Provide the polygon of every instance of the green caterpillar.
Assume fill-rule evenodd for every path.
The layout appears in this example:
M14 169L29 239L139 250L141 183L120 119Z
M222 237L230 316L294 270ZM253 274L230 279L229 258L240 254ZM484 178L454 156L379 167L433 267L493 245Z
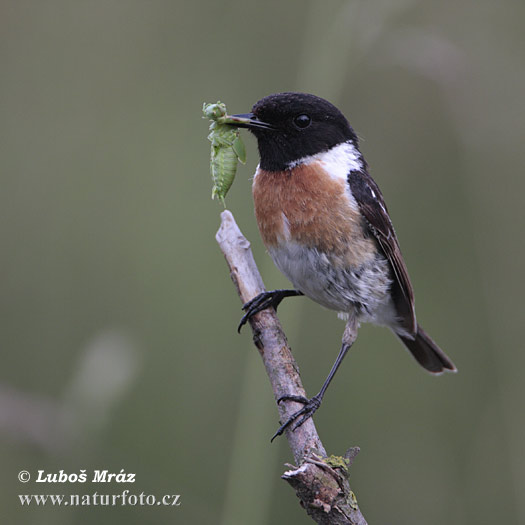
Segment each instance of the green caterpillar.
M239 161L244 164L246 161L246 153L244 144L241 139L239 129L227 124L230 120L227 114L225 104L218 102L215 104L208 104L204 103L203 108L204 117L211 120L210 131L208 138L211 143L211 148L210 169L213 182L212 199L216 197L225 205L225 197L233 183L237 168L237 162Z

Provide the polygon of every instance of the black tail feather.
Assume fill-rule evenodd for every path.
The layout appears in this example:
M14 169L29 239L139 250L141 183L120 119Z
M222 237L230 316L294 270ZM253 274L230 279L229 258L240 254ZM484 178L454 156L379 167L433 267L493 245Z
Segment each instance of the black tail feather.
M456 367L448 357L426 333L418 324L416 337L413 339L397 334L398 336L420 365L430 372L436 374L440 374L447 370L453 372L457 371Z

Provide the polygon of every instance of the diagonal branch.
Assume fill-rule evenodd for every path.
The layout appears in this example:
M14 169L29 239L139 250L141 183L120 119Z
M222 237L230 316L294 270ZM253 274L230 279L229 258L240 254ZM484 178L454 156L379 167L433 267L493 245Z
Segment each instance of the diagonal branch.
M310 516L319 524L334 525L366 525L366 521L359 510L355 496L351 490L347 478L349 466L358 449L352 447L344 458L327 456L312 419L308 419L304 424L295 431L287 430L286 436L297 465L286 472L282 476L296 491L302 505ZM254 342L263 360L276 400L286 394L306 397L296 364L279 321L273 309L268 309L257 314L250 319ZM243 304L265 290L248 242L239 229L232 214L226 210L221 215L221 225L217 233L216 238L230 268L230 274ZM278 404L280 420L284 421L303 406L295 401Z

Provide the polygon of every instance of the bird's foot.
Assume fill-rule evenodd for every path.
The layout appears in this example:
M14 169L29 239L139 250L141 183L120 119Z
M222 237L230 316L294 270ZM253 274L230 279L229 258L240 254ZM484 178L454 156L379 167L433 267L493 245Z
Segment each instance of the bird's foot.
M268 291L262 292L251 300L244 304L242 308L246 313L241 319L237 329L238 333L240 333L241 329L248 321L252 316L268 308L273 307L276 311L283 298L292 296L303 295L301 291L295 290L277 289L279 290Z
M291 430L294 431L313 415L321 405L322 395L318 394L310 399L308 399L302 396L290 395L281 396L277 401L277 403L281 403L283 401L293 401L305 404L303 408L291 415L285 423L281 425L274 435L271 439L271 442L278 436L282 435L286 429L292 425Z

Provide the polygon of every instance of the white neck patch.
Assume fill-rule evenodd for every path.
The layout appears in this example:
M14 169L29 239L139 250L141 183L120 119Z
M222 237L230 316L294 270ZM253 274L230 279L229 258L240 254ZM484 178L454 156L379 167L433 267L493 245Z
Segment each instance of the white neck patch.
M335 179L342 179L346 181L350 171L355 171L363 169L363 162L359 152L351 141L336 145L329 150L314 155L301 158L290 163L287 168L292 168L301 165L307 165L316 162L320 162L328 174Z

